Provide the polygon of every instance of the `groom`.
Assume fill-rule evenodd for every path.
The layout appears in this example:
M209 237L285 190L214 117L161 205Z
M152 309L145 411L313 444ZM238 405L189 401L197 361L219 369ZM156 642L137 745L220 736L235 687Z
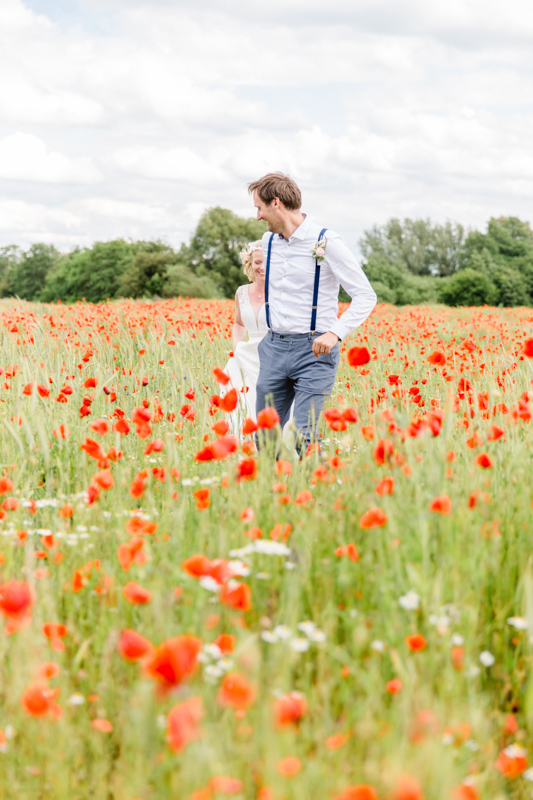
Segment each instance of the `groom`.
M259 345L260 370L257 385L257 413L272 403L279 414L282 428L288 418L293 400L299 452L302 456L317 434L317 422L324 403L332 391L339 362L339 342L367 319L376 304L376 295L361 268L340 236L311 222L301 211L301 193L296 183L283 173L270 173L248 185L257 209L257 219L266 221L269 229L262 239L265 268L265 300L268 332ZM343 287L352 299L350 307L337 319L339 284Z

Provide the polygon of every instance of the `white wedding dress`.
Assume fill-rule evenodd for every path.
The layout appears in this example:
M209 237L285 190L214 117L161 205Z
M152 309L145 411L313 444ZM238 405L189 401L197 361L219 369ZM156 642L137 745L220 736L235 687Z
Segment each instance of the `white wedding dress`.
M225 372L230 378L230 383L225 388L226 392L231 388L235 388L239 393L239 403L235 411L228 415L233 435L239 435L243 423L246 418L256 419L256 385L259 373L259 365L258 344L268 331L267 327L265 305L259 307L257 316L249 298L249 288L252 284L239 286L237 293L242 322L246 329L248 336L248 340L240 341L235 348L233 357L229 360L225 368Z
M242 321L248 334L248 340L240 341L235 348L233 357L229 360L224 370L230 378L230 382L224 389L224 395L231 388L237 389L239 396L239 402L237 408L227 416L233 435L240 436L243 423L246 418L256 419L256 388L259 372L259 362L258 347L259 343L267 333L266 311L264 302L259 308L257 314L249 299L249 288L252 284L240 285L237 290L237 294ZM284 427L283 438L288 443L292 441L290 428L292 420L292 408L290 418Z

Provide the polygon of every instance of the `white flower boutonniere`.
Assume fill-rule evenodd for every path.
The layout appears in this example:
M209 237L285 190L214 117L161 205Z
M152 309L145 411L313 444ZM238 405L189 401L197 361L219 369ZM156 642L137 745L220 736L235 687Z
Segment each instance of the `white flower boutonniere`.
M317 242L311 249L311 251L316 261L319 263L324 259L326 251L327 244L327 240L324 238Z

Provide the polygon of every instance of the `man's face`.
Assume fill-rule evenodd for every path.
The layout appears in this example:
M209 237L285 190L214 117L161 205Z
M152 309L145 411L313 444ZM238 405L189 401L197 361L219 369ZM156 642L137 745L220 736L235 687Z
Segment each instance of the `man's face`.
M280 211L279 206L280 202L278 198L276 198L268 205L262 201L256 190L253 196L255 206L257 210L257 219L266 221L268 229L271 232L280 233Z

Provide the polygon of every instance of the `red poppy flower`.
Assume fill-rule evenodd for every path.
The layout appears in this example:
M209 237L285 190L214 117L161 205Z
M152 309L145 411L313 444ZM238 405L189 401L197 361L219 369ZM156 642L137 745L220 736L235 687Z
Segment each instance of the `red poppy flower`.
M449 515L452 511L452 502L448 495L443 495L434 498L430 503L429 508L430 511L442 514L443 515Z
M247 584L235 582L237 583L234 585L224 585L220 594L220 602L225 605L237 610L248 611L252 609L251 594L251 589Z
M129 582L124 586L123 591L124 598L130 603L143 605L149 603L152 598L152 594L145 588L134 582Z
M377 507L369 510L362 515L359 521L360 528L369 529L376 527L383 527L387 522L387 517L384 511Z
M427 642L423 635L416 633L417 634L408 635L405 639L406 644L412 652L419 652L423 650L427 647Z
M362 366L370 361L370 353L366 347L359 347L355 346L350 349L347 354L347 358L348 364L352 367Z
M166 640L154 650L147 658L144 669L147 675L160 683L164 688L176 687L193 674L197 666L199 653L202 646L201 640L188 634Z
M293 726L304 718L308 710L308 705L304 696L298 692L290 692L277 698L274 703L274 710L276 722L280 728Z
M485 469L487 468L491 468L493 465L492 459L490 457L487 453L479 453L475 459L475 463L479 466Z
M150 641L134 630L130 629L126 629L121 632L118 644L118 648L119 652L125 660L132 662L137 661L149 653L153 647Z
M230 382L230 378L223 370L218 367L212 369L213 376L214 375L216 380L220 385L225 386Z
M276 410L272 407L266 407L259 412L257 418L257 424L258 428L265 429L270 429L274 427L279 423L280 419L278 414Z
M226 675L223 680L217 697L218 703L223 706L238 709L245 709L250 707L254 703L256 695L255 689L245 676L237 672L231 672Z
M185 748L190 742L200 739L202 734L200 723L203 716L203 702L201 696L193 696L175 705L169 712L167 716L167 722L166 739L171 749L175 752L179 752Z

